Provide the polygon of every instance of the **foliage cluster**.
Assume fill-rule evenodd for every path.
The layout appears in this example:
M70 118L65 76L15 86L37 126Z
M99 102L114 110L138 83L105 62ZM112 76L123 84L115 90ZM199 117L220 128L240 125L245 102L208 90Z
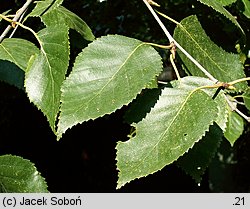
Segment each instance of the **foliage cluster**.
M197 183L201 182L202 176L216 154L221 143L225 138L232 147L246 128L250 118L246 115L250 109L250 92L247 81L250 80L247 76L250 37L245 26L250 17L250 2L246 0L203 0L187 1L190 6L187 10L190 15L174 20L166 14L169 8L178 7L184 1L163 1L161 9L156 2L148 0L130 3L141 7L145 5L153 15L167 37L158 39L153 37L146 41L143 34L137 34L136 38L131 38L121 30L119 35L110 34L96 38L89 26L80 17L63 6L63 0L49 0L37 1L27 0L15 14L10 10L5 11L0 15L2 27L8 25L5 31L13 30L12 34L7 38L8 33L2 32L0 47L0 80L15 86L26 92L29 99L44 115L57 140L61 139L68 129L73 129L75 125L111 114L125 106L129 107L123 118L132 127L127 141L118 141L116 148L117 154L116 158L118 174L117 188L120 188L130 181L153 174L170 164L175 163L193 178ZM7 155L0 158L1 190L9 192L42 192L47 191L46 183L31 163L18 157ZM81 40L82 51L78 54L70 49L77 43L69 35L72 31L76 31ZM211 20L222 26L221 30L211 31ZM174 28L172 37L162 21L170 21L170 28ZM233 37L227 45L221 40L221 34ZM168 72L175 75L162 81L159 74ZM29 23L38 19L42 22L36 27L30 27ZM12 37L19 29L22 37ZM98 4L111 4L107 1ZM232 10L233 14L227 10Z

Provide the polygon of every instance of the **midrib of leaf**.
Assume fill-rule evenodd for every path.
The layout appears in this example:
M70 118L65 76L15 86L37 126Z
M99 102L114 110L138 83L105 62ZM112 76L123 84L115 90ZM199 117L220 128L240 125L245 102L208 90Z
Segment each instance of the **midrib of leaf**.
M185 27L180 24L179 26L181 26L181 27L190 37L198 48L210 59L212 63L214 63L216 67L217 67L222 71L225 73L226 73L217 63L217 62L212 59L213 58L208 55L210 54L207 54L207 53L202 47L201 48L199 44L193 37L186 29Z
M6 52L14 61L16 63L17 63L16 59L12 56L6 48L1 44L0 45Z
M172 125L175 121L176 119L179 115L179 114L184 107L190 97L198 90L201 90L196 88L197 89L192 90L187 96L180 107L176 114L172 120L170 124L167 128L161 135L159 138L158 142L152 147L151 151L149 151L147 155L143 158L137 166L139 167L153 151L159 144L163 139L165 135L169 130ZM181 146L179 144L177 147L171 149L176 149Z
M49 67L50 76L53 82L52 83L52 89L53 91L51 92L56 92L55 91L55 85L54 87L55 83L55 80L53 76L52 69L52 68L49 61L45 51L43 47L41 45L41 50L44 55L46 59L46 61ZM52 95L52 100L54 104L55 101L55 97L54 93Z
M69 13L65 13L60 10L60 6L57 11L59 12L57 13L60 13L69 18L68 19L74 26L78 26L73 22L75 21L71 20L71 16L69 15L67 14Z
M132 55L134 54L137 49L143 45L145 45L148 43L142 43L137 46L135 48L129 55L118 69L114 74L102 88L87 102L87 104L85 103L80 106L76 111L76 113L81 110L82 107L86 105L88 108L88 104L98 97L102 92L110 83L112 81L122 68L127 62Z

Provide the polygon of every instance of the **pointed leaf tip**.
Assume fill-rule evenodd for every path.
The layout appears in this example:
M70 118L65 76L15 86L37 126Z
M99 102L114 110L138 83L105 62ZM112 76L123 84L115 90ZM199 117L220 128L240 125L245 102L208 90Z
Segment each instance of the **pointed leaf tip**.
M63 80L64 82L66 72L68 67L69 59L69 52L68 29L66 26L60 26L56 25L45 28L38 33L38 37L40 38L42 45L42 50L40 50L39 54L33 57L30 61L25 77L25 83L26 91L31 102L33 102L46 116L53 131L55 132L55 123L59 109L61 93L61 87Z

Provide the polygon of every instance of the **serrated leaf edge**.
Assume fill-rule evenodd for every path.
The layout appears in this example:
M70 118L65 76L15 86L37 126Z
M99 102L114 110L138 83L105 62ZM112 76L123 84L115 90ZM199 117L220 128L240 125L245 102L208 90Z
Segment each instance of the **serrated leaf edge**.
M19 156L8 154L4 155L1 155L0 158L5 157L10 157L17 158L19 159L27 162L30 163L30 164L34 170L35 171L35 175L38 176L43 180L43 184L45 185L46 190L48 190L48 186L46 180L37 169L37 168L34 163L29 160Z
M246 38L246 37L245 33L241 26L240 25L237 21L236 19L234 23L229 17L228 17L223 13L222 13L216 9L212 6L208 4L206 4L206 3L199 0L198 1L204 5L205 5L211 8L221 14L229 20L236 26L237 26L238 30L239 28L244 38L244 42ZM221 3L222 8L225 12L227 14L230 16L232 16L232 18L234 18L231 13L226 10Z
M214 157L215 157L215 155L217 151L221 144L222 140L220 140L217 144L217 146L214 151L210 156L209 160L206 166L204 166L206 167L202 166L200 171L201 171L200 177L199 179L195 179L190 173L186 172L186 170L182 169L182 167L177 164L177 167L181 169L183 172L184 170L184 173L192 178L195 182L199 184L200 182L201 184L202 178L202 177L209 166L209 165ZM200 140L202 140L201 138ZM223 137L222 138L223 140Z
M211 123L208 124L208 127L201 136L197 139L193 145L186 150L186 152L185 152L176 159L171 162L170 162L161 168L157 170L152 172L153 173L148 173L147 175L143 175L135 178L135 179L128 181L124 183L119 183L119 179L121 171L118 167L117 165L118 161L117 155L118 151L117 146L121 143L125 143L135 137L133 137L128 140L124 142L118 141L116 147L115 146L116 152L116 157L115 159L117 163L116 164L116 170L118 170L118 178L117 185L116 189L120 189L120 188L128 183L137 179L140 179L142 177L146 177L151 174L153 174L159 171L160 171L168 165L169 165L178 160L178 158L182 156L190 150L195 144L196 143L202 139L202 138L207 134L205 133L209 131L209 127L214 123L216 119L213 120L212 119ZM185 100L184 104L187 100L195 91L196 90L192 90ZM134 123L130 125L135 128L136 131L136 124ZM142 119L142 122L146 118L148 114L150 114L151 111L150 112L146 114L146 117ZM219 110L217 103L215 103L217 108ZM160 96L156 103L156 105L160 98ZM206 92L201 89L203 92L207 94ZM218 117L218 111L217 112L217 116L216 118ZM180 109L184 106L182 105ZM151 109L152 111L152 108L154 108L153 106Z
M115 110L101 114L97 117L91 117L84 121L76 123L76 124L67 127L67 128L64 132L60 133L57 131L57 137L58 142L64 133L65 134L68 129L69 131L73 127L79 124L84 124L82 123L87 122L92 120L92 121L98 118L102 117L106 115L109 115L120 109L124 106L126 106L131 103L135 98L136 100L137 95L141 93L144 89L147 89L147 85L149 84L145 84L145 86L138 92L136 94L131 100L127 102L122 104L115 109ZM110 35L110 34L108 35L99 37L94 40L97 41L102 38L104 37L115 36L120 36L118 35ZM149 43L143 42L141 44L136 47L133 51L139 47L145 44L145 45L149 45L147 44ZM87 47L82 50L78 55L77 57L82 53L84 49L85 49L94 43L92 42L90 43L89 43ZM161 73L159 72L160 73L155 73L154 77L155 77ZM58 119L61 120L61 114L59 114ZM63 93L63 88L61 88L61 96ZM153 78L149 81L151 82L156 78ZM58 126L59 122L57 125L57 130L60 129L59 128ZM161 64L163 67L163 63L161 59ZM61 105L60 108L59 112L61 112ZM118 70L112 77L116 74L119 70ZM68 77L64 80L64 82L66 81ZM60 100L60 101L62 105L62 100ZM106 83L105 87L107 85ZM125 61L126 62L127 58ZM74 64L73 67L75 64L74 62Z
M29 99L30 103L35 105L38 110L42 112L46 119L50 126L50 124L50 122L45 112L44 113L40 107L39 107L35 101L30 98L28 92L26 90L26 73L28 73L28 71L26 70L25 74L24 85L25 90ZM60 97L60 102L59 102L57 114L54 119L54 125L53 127L49 126L51 127L51 129L55 135L57 135L56 128L56 121L59 116L61 103L61 94ZM39 54L36 54L31 56L29 61L27 65L27 69L28 69L31 68L28 66L31 66L36 58ZM70 42L68 45L68 59L70 59ZM67 39L69 43L69 29L65 24L65 27L67 27ZM46 53L42 50L44 49L40 49L40 53L45 55L47 60L47 58ZM65 82L66 75L64 75L64 80ZM69 66L69 62L68 60L68 64L67 69ZM60 87L60 91L62 95L61 89Z

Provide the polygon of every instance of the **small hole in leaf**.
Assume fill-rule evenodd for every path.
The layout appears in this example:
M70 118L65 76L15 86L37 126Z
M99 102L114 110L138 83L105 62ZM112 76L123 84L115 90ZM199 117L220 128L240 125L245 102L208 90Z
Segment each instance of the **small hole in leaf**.
M185 138L187 135L187 133L185 133L184 136Z

